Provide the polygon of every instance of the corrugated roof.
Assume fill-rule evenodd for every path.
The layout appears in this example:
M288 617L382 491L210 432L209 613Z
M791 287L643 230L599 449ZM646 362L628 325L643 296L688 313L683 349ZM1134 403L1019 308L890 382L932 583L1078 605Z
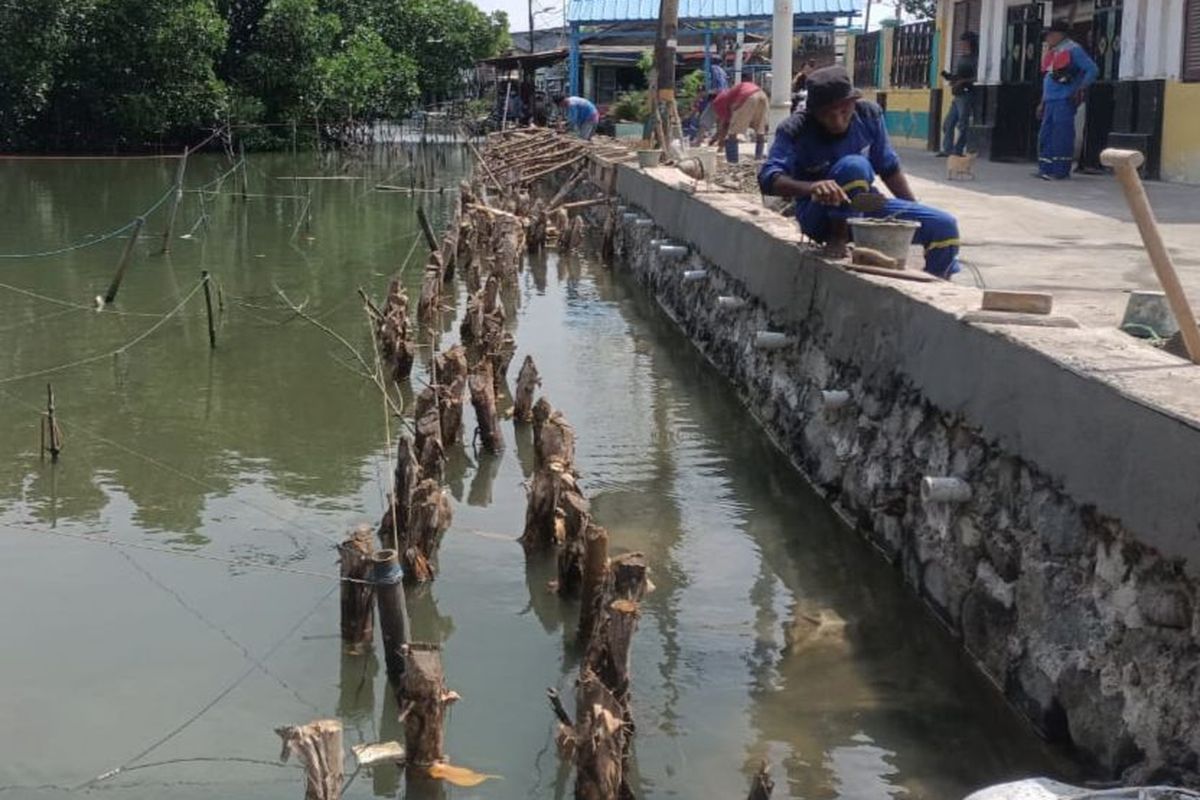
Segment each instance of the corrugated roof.
M568 22L614 22L636 20L658 20L659 0L568 0L567 17ZM773 16L773 0L679 0L679 19L742 19ZM795 13L818 15L852 15L862 11L864 0L793 0Z

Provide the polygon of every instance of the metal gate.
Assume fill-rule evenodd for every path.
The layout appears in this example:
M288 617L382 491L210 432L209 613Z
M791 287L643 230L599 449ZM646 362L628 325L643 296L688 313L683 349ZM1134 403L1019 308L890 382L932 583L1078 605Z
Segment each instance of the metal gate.
M1006 47L1002 67L1002 82L1007 83L1024 83L1035 82L1039 79L1043 9L1043 3L1038 2L1010 7L1007 11L1007 24L1005 42Z

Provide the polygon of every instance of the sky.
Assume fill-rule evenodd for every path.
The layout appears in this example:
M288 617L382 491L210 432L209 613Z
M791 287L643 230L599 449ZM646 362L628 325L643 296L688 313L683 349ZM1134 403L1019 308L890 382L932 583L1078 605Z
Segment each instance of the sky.
M472 0L476 5L486 12L501 10L508 14L511 32L528 31L528 0ZM562 24L563 14L563 0L533 0L535 15L535 29L556 27Z

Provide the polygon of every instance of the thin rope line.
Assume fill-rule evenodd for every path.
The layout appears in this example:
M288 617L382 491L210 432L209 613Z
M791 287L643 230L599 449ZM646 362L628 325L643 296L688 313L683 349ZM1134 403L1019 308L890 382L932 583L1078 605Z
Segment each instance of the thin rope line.
M146 210L122 226L103 234L53 250L30 253L22 253L0 254L0 259L13 260L42 258L79 250L99 244L114 238L133 228L139 218L144 219L154 212L176 192L176 187L172 186L167 192Z
M75 788L81 790L118 775L168 742L198 720L231 693L255 671L256 667L252 666L244 671L230 684L190 717L152 743L136 755L117 767L100 774ZM336 585L318 599L317 603L306 613L264 654L262 660L266 661L305 624L337 589Z
M44 302L72 309L90 311L98 311L95 307L41 294L24 288L0 282L0 289L6 290ZM152 318L159 318L162 314L153 312L144 312L124 311L110 308L106 306L102 311L106 314L121 316Z
M125 344L113 350L57 366L22 374L0 378L0 385L55 373L96 362L121 353L134 346L152 334L163 325L193 297L204 284L206 279L202 279L173 309L165 314L155 323L136 337Z
M147 551L174 556L224 564L229 566L308 577L318 578L339 583L374 584L370 580L346 578L336 574L318 572L263 563L245 559L231 558L160 546L124 541L96 534L77 534L46 528L40 528L12 523L0 523L0 528L32 535L44 535L119 548Z
M117 547L116 552L155 586L175 600L178 605L238 650L246 661L254 665L265 675L269 677L291 694L303 705L311 709L317 714L321 714L321 709L303 697L299 692L252 654L249 649L225 629L210 619L202 612L187 601L180 593L157 578L154 574L144 567L127 552Z
M221 489L167 463L108 438L81 425L73 423L65 426L65 430L74 433L81 433L93 439L153 465L212 493L221 493ZM335 545L340 542L336 537L324 531L310 528L298 518L288 518L265 507L236 496L231 496L234 501L274 519L301 530L311 536L320 536ZM15 396L6 390L0 389L0 393L15 402L39 413L43 411L42 407Z

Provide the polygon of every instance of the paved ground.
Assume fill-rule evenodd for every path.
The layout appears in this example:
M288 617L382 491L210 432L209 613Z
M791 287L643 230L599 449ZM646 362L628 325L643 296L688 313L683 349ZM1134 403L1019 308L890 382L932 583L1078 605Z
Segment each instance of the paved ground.
M1072 315L1087 327L1113 327L1119 323L1129 289L1158 289L1157 282L1118 184L1111 176L1075 176L1069 181L1049 183L1031 177L1034 165L975 162L976 181L946 181L944 160L923 151L905 150L900 152L918 198L958 215L964 240L963 259L971 267L954 280L971 286L981 280L987 288L1032 289L1054 293L1056 313ZM1147 190L1175 263L1194 305L1200 309L1200 187L1149 181Z

